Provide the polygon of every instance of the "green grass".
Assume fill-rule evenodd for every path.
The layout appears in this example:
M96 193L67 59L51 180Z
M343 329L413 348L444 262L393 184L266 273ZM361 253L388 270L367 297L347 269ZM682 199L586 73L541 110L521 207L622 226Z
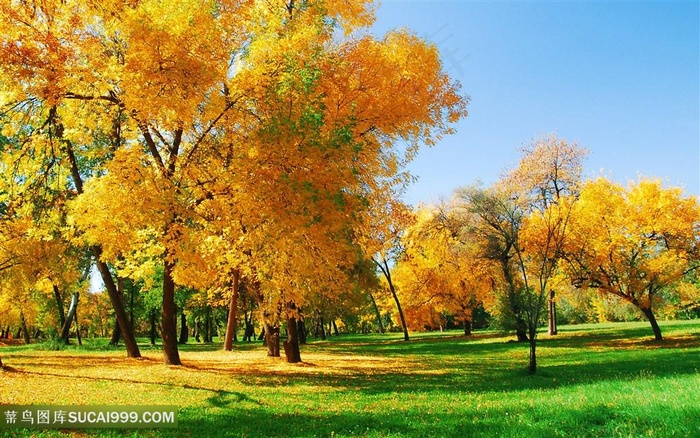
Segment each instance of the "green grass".
M49 352L38 346L0 347L0 355L9 369L0 373L0 403L113 405L142 404L170 404L180 406L177 430L45 431L22 429L0 432L0 437L108 436L191 437L288 436L323 437L366 436L370 437L431 436L581 437L700 436L700 321L662 322L665 342L652 342L648 323L582 325L562 327L557 337L541 335L538 345L538 375L527 375L528 347L496 333L478 332L468 339L455 332L414 334L411 342L401 341L401 334L375 335L344 335L302 346L304 364L292 365L267 357L260 344L238 344L232 353L221 352L218 345L190 344L182 348L183 367L161 366L159 350L143 345L144 360L125 360L123 351L110 349L102 340L78 347Z

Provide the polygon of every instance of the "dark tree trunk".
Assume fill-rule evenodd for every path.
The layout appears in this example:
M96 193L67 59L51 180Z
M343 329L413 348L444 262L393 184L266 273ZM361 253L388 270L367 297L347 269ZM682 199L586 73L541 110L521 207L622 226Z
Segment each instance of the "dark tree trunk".
M297 327L297 320L293 317L289 317L287 321L287 338L283 343L286 359L288 363L297 363L301 362L299 342Z
M171 261L165 260L164 265L163 292L163 298L161 316L162 348L165 365L181 365L177 342L177 329L175 320L176 316L175 293L175 285L172 276L172 271L174 266Z
M68 314L67 316L61 332L60 340L64 341L67 345L69 342L69 334L71 325L76 314L79 297L79 293L77 292L73 294Z
M244 340L251 343L255 335L254 326L252 320L253 316L253 312L252 311L248 314L244 315L245 319L245 324L246 326Z
M0 359L0 368L3 368L3 366L1 358Z
M382 271L386 279L395 302L398 310L405 341L409 341L409 335L408 330L403 311L392 280L388 263L386 259L383 259L381 265L377 263Z
M20 312L20 320L25 344L30 344L30 338L26 323L25 315L21 310Z
M317 332L320 328L320 331L321 339L325 341L326 339L326 334L324 324L324 320L323 316L319 316L319 320L317 328Z
M536 337L532 333L529 340L530 353L529 358L529 374L535 374L537 369L536 350Z
M57 305L58 312L59 324L62 329L65 324L65 319L66 319L64 306L62 297L59 289L57 285L53 283L53 289L54 295Z
M178 341L179 344L186 344L188 341L188 330L186 317L185 313L183 308L183 310L180 314L180 333Z
M156 327L157 319L157 311L154 309L150 311L150 318L149 316L150 324L150 332L149 330L150 344L155 347L157 332L156 334L157 329Z
M238 270L234 270L232 277L232 287L226 329L224 344L224 351L231 351L233 344L236 328L236 314L238 302L238 294L240 274Z
M300 317L297 321L297 333L299 341L299 344L304 345L307 343L307 337L305 325L304 320Z
M213 343L213 328L211 310L210 306L205 306L205 313L204 330L203 339L205 343Z
M271 326L265 322L265 332L265 343L267 347L268 351L267 355L270 357L280 357L280 333L279 335L280 328L277 326Z
M371 299L376 316L380 334L384 334L385 330L382 321L381 314L379 310L375 299L371 293L370 291L369 295Z
M557 325L556 305L555 298L555 292L550 290L548 305L549 303L549 321L548 334L551 336L558 334Z
M471 336L472 334L472 322L468 318L464 318L463 324L464 330L464 335L467 336Z
M340 335L338 328L336 324L335 320L332 320L332 325L334 332L335 335L338 336Z
M107 264L101 261L102 249L100 246L92 246L92 251L96 261L96 265L107 290L118 323L118 327L121 331L127 352L128 357L136 358L141 357L140 351L133 332L128 323L128 318L124 309L123 303L113 279L112 275Z
M109 344L109 345L113 346L117 346L120 340L122 331L121 330L117 319L115 317L114 326Z
M517 340L520 342L525 342L529 340L527 332L527 325L523 319L519 315L516 319L516 332Z
M640 309L650 322L656 341L662 341L663 339L662 334L660 328L651 308L640 308Z

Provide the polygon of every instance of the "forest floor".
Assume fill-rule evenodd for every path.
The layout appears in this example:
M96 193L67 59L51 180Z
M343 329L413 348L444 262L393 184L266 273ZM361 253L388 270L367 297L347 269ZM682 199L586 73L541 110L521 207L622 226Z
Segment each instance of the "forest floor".
M0 408L4 405L169 405L178 407L178 423L175 429L130 429L72 430L0 428L0 437L114 436L153 437L249 437L268 436L333 437L356 436L379 437L463 437L467 436L550 437L700 436L700 320L661 322L664 342L653 342L648 322L563 326L557 336L539 335L537 375L527 375L528 346L498 333L477 331L472 337L460 336L458 332L416 333L410 342L403 342L401 334L343 335L302 345L302 364L287 364L283 359L266 357L266 350L258 343L237 343L232 352L220 351L221 344L189 344L181 347L182 367L163 366L160 349L141 343L143 359L127 359L122 349L108 349L105 340L86 340L84 347L70 346L54 352L47 345L0 345L0 356L6 367L0 372Z

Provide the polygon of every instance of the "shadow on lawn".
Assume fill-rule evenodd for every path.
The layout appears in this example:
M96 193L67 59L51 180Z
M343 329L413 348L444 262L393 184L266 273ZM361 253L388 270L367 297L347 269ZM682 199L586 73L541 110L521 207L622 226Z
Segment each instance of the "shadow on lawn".
M656 412L650 412L646 418L639 418L623 409L600 403L592 404L582 408L558 407L556 415L543 409L530 408L525 403L503 408L485 408L472 405L460 407L457 415L437 411L425 412L415 408L408 402L398 408L369 412L354 408L338 411L311 412L289 405L290 412L272 414L262 407L235 406L219 410L208 410L206 416L193 407L180 411L177 430L172 431L175 436L187 437L192 436L224 437L239 436L259 437L354 436L433 436L448 437L501 436L540 437L563 436L591 437L606 436L638 436L651 431L662 437L670 433L679 436L690 436L700 431L700 408L680 410L674 408L660 409ZM674 422L669 430L668 418L682 420Z

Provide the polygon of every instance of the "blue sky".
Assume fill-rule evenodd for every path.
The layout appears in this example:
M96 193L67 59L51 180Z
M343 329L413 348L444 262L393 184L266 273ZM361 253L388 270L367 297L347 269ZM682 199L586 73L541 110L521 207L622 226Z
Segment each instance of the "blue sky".
M471 97L468 117L457 125L457 133L431 149L424 148L408 169L420 179L408 189L406 200L413 204L449 198L454 188L480 180L487 185L493 183L504 171L518 163L518 149L544 134L555 133L560 137L577 142L592 151L585 164L585 175L590 178L601 174L623 183L644 176L662 177L668 185L681 185L689 195L700 195L700 2L555 2L384 1L377 10L377 19L371 33L381 35L390 29L406 27L439 46L446 71L463 84L463 91Z

